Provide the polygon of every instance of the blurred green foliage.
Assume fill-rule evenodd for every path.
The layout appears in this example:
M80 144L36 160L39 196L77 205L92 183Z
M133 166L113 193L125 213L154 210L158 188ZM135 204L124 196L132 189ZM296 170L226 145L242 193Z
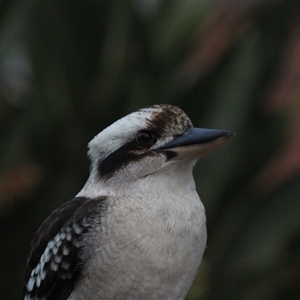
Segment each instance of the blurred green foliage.
M300 249L300 144L297 139L299 133L300 97L300 62L300 7L296 1L233 2L219 1L0 1L0 230L1 234L0 261L0 299L18 299L22 292L24 268L31 238L40 224L52 210L75 195L87 179L89 167L86 151L87 142L106 126L122 116L141 107L157 103L169 103L178 105L186 111L196 126L228 129L237 133L222 149L198 163L195 173L198 191L206 207L208 222L208 247L196 280L187 299L300 299Z

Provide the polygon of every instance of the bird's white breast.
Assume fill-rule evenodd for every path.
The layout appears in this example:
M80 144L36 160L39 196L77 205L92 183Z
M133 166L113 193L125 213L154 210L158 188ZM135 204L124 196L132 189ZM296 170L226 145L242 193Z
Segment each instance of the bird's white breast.
M177 172L178 176L174 178L174 170L167 170L167 173L157 174L137 180L133 186L122 189L122 193L118 193L116 188L116 194L108 197L108 210L100 226L96 228L97 236L88 247L94 251L91 255L88 266L82 280L78 282L70 299L165 299L166 295L171 299L183 299L191 285L200 264L206 243L206 229L204 208L196 192L191 170ZM89 286L88 282L94 282L91 278L97 278L98 285Z

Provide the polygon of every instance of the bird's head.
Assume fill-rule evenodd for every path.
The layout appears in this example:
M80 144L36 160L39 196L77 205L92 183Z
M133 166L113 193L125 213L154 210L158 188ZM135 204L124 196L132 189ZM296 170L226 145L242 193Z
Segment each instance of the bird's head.
M168 167L176 165L190 165L190 170L196 160L211 153L225 143L232 134L231 132L222 130L194 128L188 116L178 107L165 104L161 104L141 109L126 116L120 119L99 133L89 144L89 156L92 162L92 173L98 180L105 181L113 179L128 182L159 172L168 170Z

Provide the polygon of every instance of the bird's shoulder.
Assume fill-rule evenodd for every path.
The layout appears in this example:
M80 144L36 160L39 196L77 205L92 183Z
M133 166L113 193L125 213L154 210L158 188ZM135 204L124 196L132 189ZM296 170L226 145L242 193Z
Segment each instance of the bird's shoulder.
M105 205L105 201L106 197L100 197L96 199L92 199L85 197L75 197L52 212L37 231L31 243L31 249L28 257L25 274L25 282L23 294L25 299L58 299L62 300L67 299L80 273L86 262L82 262L78 254L80 248L83 235L93 227L96 221L99 222L99 218L94 217L101 215L101 211Z

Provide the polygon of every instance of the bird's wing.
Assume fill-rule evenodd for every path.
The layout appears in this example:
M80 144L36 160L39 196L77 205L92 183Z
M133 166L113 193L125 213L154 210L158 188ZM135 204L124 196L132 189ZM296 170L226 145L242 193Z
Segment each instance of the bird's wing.
M42 299L53 300L64 300L68 298L80 273L86 262L82 262L78 254L83 236L94 224L94 219L95 215L100 213L100 209L98 209L105 198L91 199L83 197L78 197L69 201L51 213L38 230L33 239L31 245L31 250L27 262L25 274L25 283L23 293L24 299L29 300L29 299L36 300Z

